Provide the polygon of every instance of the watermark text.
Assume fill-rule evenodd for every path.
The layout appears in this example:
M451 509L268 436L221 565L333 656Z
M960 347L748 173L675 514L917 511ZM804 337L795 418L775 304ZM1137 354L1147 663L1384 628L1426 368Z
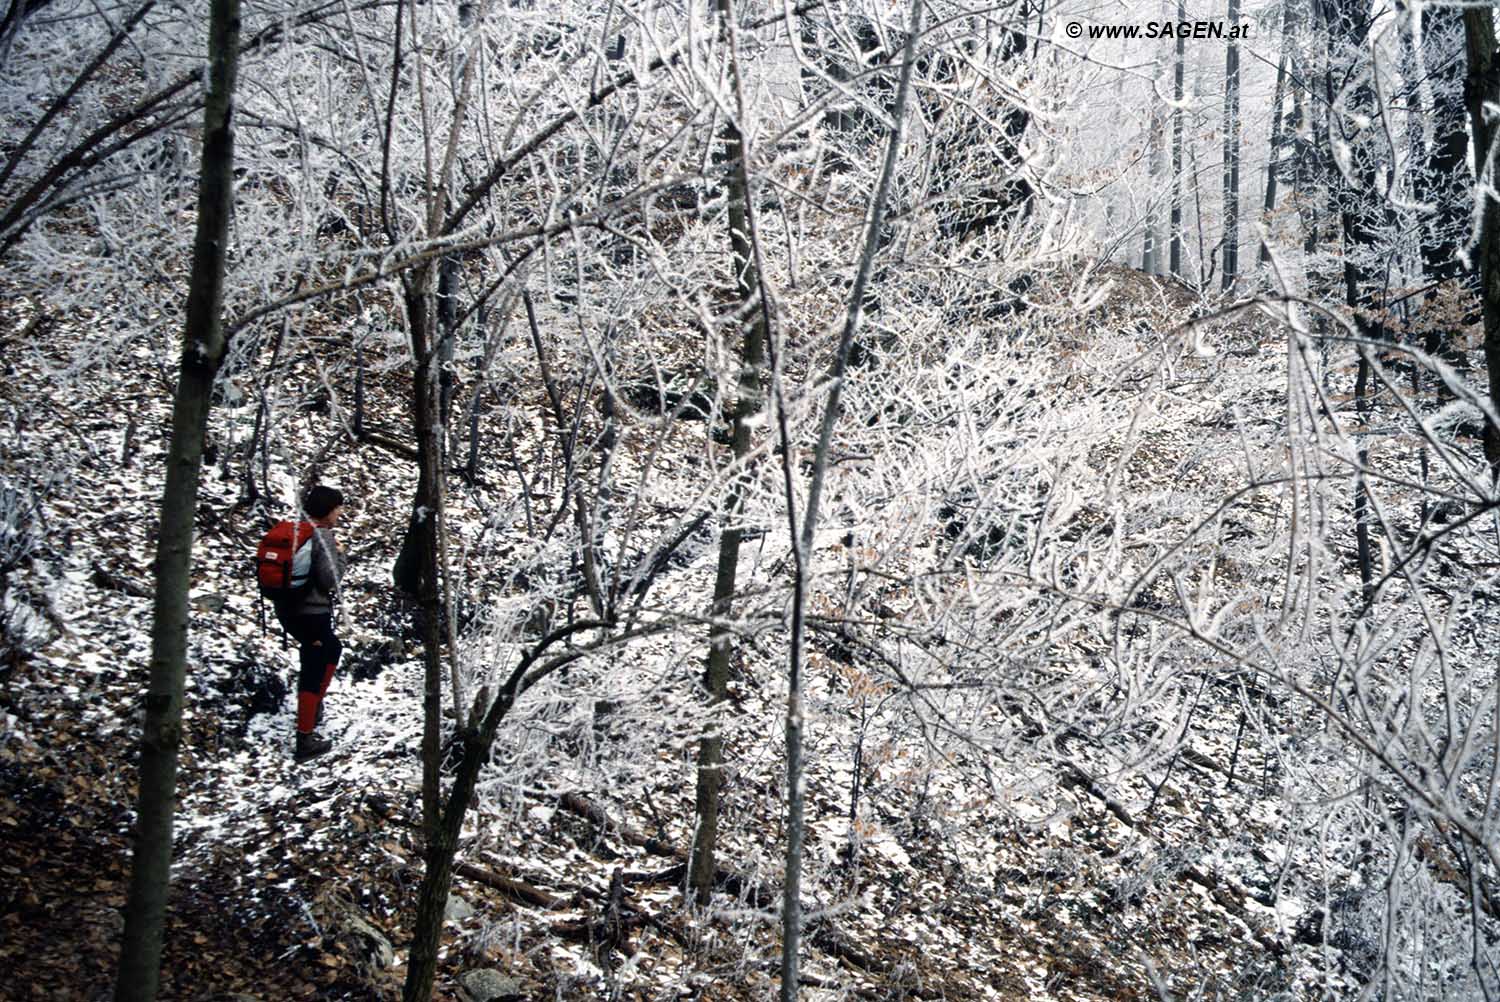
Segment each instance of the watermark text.
M1086 24L1072 20L1065 25L1065 33L1070 40L1085 37L1091 40L1106 39L1218 39L1234 41L1251 38L1253 23L1230 24L1221 20L1199 20L1195 21L1150 21L1133 24Z

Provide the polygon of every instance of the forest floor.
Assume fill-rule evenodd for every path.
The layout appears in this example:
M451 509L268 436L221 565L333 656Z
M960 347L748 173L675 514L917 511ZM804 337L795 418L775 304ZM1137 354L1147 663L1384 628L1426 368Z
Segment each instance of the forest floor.
M1130 1000L1181 997L1291 998L1334 991L1349 963L1306 926L1310 907L1274 895L1284 822L1259 757L1230 766L1234 716L1205 713L1188 755L1111 786L1084 774L1056 777L1052 797L988 802L962 776L929 773L919 788L892 783L853 853L845 846L847 790L816 776L810 791L811 855L822 860L809 926L804 998ZM419 771L421 667L387 582L415 472L385 449L340 445L327 417L313 408L294 419L309 452L331 445L328 475L354 499L342 538L354 561L347 588L347 655L327 702L334 753L306 765L293 764L287 679L296 654L262 625L246 569L261 523L238 506L240 462L227 446L208 460L201 498L177 848L161 993L164 1000L397 998L421 865ZM151 552L169 421L170 357L146 347L45 397L70 358L10 352L1 398L6 429L0 447L13 535L30 525L36 546L9 569L4 611L11 636L29 638L0 670L0 998L107 999L129 872L136 720L149 654ZM654 779L627 790L561 765L541 781L482 800L467 828L436 998L458 999L464 973L490 968L503 974L499 997L748 1000L774 996L780 763L746 740L726 839L724 900L714 913L696 916L681 905L682 853L691 837L691 731L657 746ZM1145 461L1214 433L1233 446L1236 430L1203 431L1226 412L1219 360L1157 410ZM1156 323L1187 308L1185 295L1120 270L1110 324ZM1271 402L1285 359L1269 326L1239 330L1236 387L1251 369ZM779 689L748 686L736 734L779 729ZM454 490L455 517L483 527L504 493L497 487ZM589 754L624 739L601 714ZM243 407L216 419L221 442L246 422ZM32 319L16 306L3 319L8 340ZM848 747L848 729L823 736L827 747ZM65 341L33 326L26 333L38 343ZM403 413L393 388L386 413ZM660 700L689 698L665 687Z

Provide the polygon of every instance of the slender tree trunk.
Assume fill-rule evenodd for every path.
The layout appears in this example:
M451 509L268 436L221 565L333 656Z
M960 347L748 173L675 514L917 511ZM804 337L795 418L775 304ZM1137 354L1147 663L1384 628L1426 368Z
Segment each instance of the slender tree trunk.
M1182 263L1182 185L1184 121L1182 105L1184 98L1185 40L1180 32L1176 39L1174 74L1172 125L1172 190L1170 216L1170 235L1169 270L1172 275L1180 278ZM1178 0L1177 15L1179 23L1186 22L1185 0Z
M1496 411L1500 413L1500 224L1493 195L1496 129L1494 121L1485 114L1485 107L1500 104L1500 56L1497 52L1492 10L1487 7L1465 8L1463 13L1468 69L1465 92L1474 140L1476 195L1482 202L1478 252L1484 328L1484 352L1490 400ZM1486 421L1483 448L1493 476L1500 481L1500 429L1491 421Z
M472 399L469 411L469 430L467 455L464 470L464 475L471 485L477 485L480 467L481 422L483 410L483 397L488 388L487 376L481 375Z
M431 998L445 907L451 887L454 860L463 820L472 801L478 777L489 756L499 727L519 696L534 684L582 656L581 650L557 655L541 665L536 664L547 650L580 632L598 630L607 624L587 619L552 631L527 652L474 726L481 706L477 702L469 722L459 721L461 754L448 799L426 846L424 878L418 890L417 909L402 998L404 1002L426 1002Z
M866 295L900 148L924 0L912 0L892 121L894 126L888 139L880 180L874 194L861 247L861 255L833 365L809 482L806 505L799 531L791 466L795 462L784 405L776 408L782 451L782 470L795 570L791 625L785 734L787 750L787 837L782 912L781 1002L794 1002L798 996L802 912L800 899L805 795L802 773L802 737L805 725L802 697L802 669L807 593L821 495L850 354L860 324ZM746 218L753 243L756 230L752 212ZM773 372L781 372L780 363L773 358Z
M1335 100L1340 84L1350 76L1368 30L1368 21L1356 4L1319 6L1328 49L1323 74L1325 116L1328 121L1327 138L1337 137L1348 146L1352 180L1331 163L1331 144L1325 142L1319 149L1324 161L1322 174L1327 178L1339 213L1345 299L1362 340L1380 336L1380 327L1369 319L1370 298L1361 254L1375 242L1367 220L1376 186L1376 163L1368 144L1343 118L1334 118ZM1355 402L1360 421L1353 504L1355 519L1356 553L1364 603L1367 609L1374 598L1374 549L1370 527L1372 511L1366 474L1369 464L1372 368L1368 347L1361 343L1359 367L1355 388ZM1359 84L1348 98L1355 113L1374 116L1374 92L1368 84Z
M1358 452L1358 461L1360 469L1356 471L1356 479L1354 499L1354 516L1356 524L1356 559L1361 582L1361 598L1367 609L1373 601L1375 593L1373 582L1374 553L1369 521L1371 517L1368 485L1364 470L1369 464L1369 450L1363 443L1368 427L1367 423L1370 406L1366 389L1370 367L1368 359L1362 357L1359 364L1359 375L1357 379L1360 389L1356 396L1357 410L1365 427L1361 431L1361 445Z
M722 518L723 522L715 580L705 684L712 704L716 706L727 697L733 633L722 624L731 614L737 579L743 500L751 476L743 467L728 484ZM699 904L709 903L714 875L723 759L722 735L716 721L700 741L696 796L697 820L689 872L690 891ZM731 164L728 213L735 283L741 304L747 304L759 293L760 281L750 243L747 213L750 198L749 169L739 123L733 120L725 127L726 160ZM751 419L763 409L760 371L764 363L765 311L759 309L744 331L736 399L734 404L732 448L735 464L743 466L750 451ZM719 15L726 21L733 14L729 0L719 0ZM731 66L739 87L737 63Z
M407 546L418 560L417 591L423 647L424 679L422 760L423 764L423 825L429 838L435 833L439 819L441 694L443 615L439 575L439 543L437 523L442 471L442 438L438 412L438 385L435 371L430 287L431 267L423 267L409 277L405 295L412 352L416 363L413 381L413 427L417 444L419 477Z
M437 966L439 941L452 880L453 864L463 819L472 800L478 776L489 755L498 727L517 696L526 665L525 661L488 710L479 730L466 730L462 740L463 752L446 806L438 822L431 827L424 854L424 876L418 891L417 908L402 997L404 1002L426 1002L430 999Z
M1212 253L1207 248L1204 226L1205 218L1202 193L1201 173L1196 153L1196 142L1189 144L1188 150L1195 207L1197 242L1200 262L1198 284L1199 288L1206 288L1211 281L1213 273Z
M1285 98L1287 70L1287 49L1291 25L1291 14L1284 10L1283 15L1282 50L1278 63L1277 74L1272 105L1272 114L1262 218L1269 235L1272 213L1276 204L1278 192L1278 163L1282 146L1282 108ZM1270 250L1268 241L1262 241L1259 253L1259 263L1263 265L1270 262Z
M185 676L191 558L203 447L214 381L227 349L221 319L226 249L233 198L233 105L240 25L239 0L211 0L208 55L210 80L205 112L197 223L180 372L176 393L156 558L151 661L141 745L136 841L115 992L116 1002L149 1002L157 995L172 851L176 780Z
M1466 195L1469 142L1462 84L1465 70L1461 8L1424 7L1422 12L1424 61L1434 98L1428 118L1432 128L1432 142L1425 152L1425 170L1415 171L1414 193L1417 200L1434 206L1422 229L1421 252L1427 279L1436 285L1456 279L1465 272L1458 251L1467 231L1468 207ZM1429 355L1441 354L1450 364L1464 365L1464 353L1455 340L1452 326L1439 323L1429 316L1423 318L1423 348ZM1437 380L1439 394L1451 397L1445 382ZM1430 302L1438 296L1435 288L1423 297Z
M365 427L365 364L362 339L356 343L355 360L354 410L352 422L353 435L357 439L363 438Z
M438 956L437 948L446 904L451 889L453 861L456 855L458 829L477 782L478 766L467 768L470 755L467 749L451 794L448 809L438 823L432 826L426 840L424 877L419 892L414 927L414 937L407 964L407 975L403 991L403 1002L427 1002L431 997Z
M269 459L268 450L271 388L278 378L281 357L290 324L290 316L284 316L274 340L270 363L265 378L259 381L257 410L251 438L246 447L244 460L245 464L240 499L244 503L250 503L262 496L262 486L269 494L268 473ZM257 456L261 467L260 487L256 485L255 472Z
M1161 240L1159 210L1156 188L1163 172L1163 123L1160 102L1153 87L1150 99L1150 110L1148 122L1148 168L1151 181L1147 193L1147 206L1142 249L1142 271L1153 275L1161 273L1160 250Z
M451 578L448 572L444 477L451 392L452 343L457 312L456 299L461 261L449 254L436 263L425 262L403 278L403 292L415 369L413 377L413 428L416 436L419 478L412 519L402 555L415 557L424 660L423 803L424 834L434 838L438 826L442 647L447 638L456 723L462 727L463 699L457 655ZM455 55L448 82L457 92L441 161L433 159L430 130L424 147L423 178L426 203L426 233L433 238L446 231L445 218L460 129L465 117L474 61ZM397 3L396 63L387 111L387 138L382 166L382 193L390 186L389 132L394 111L401 42L399 23L403 4ZM418 57L415 68L419 111L424 130L434 129L429 112L423 60ZM473 5L459 4L460 25L472 23ZM413 43L420 47L415 11L409 10Z
M1231 39L1228 43L1226 53L1225 92L1223 137L1224 177L1224 244L1222 286L1225 290L1231 289L1237 276L1238 261L1239 189L1240 145L1239 140L1239 56L1237 42ZM1239 14L1239 0L1228 0L1227 20L1230 31L1237 26Z
M458 294L461 264L457 254L443 257L439 269L437 300L439 342L438 353L439 415L445 434L442 444L447 449L446 434L451 421L452 403L455 386L452 368L455 352Z
M1289 180L1294 208L1303 233L1303 248L1307 247L1308 234L1314 229L1311 203L1315 196L1313 177L1316 167L1307 137L1315 130L1315 123L1309 112L1309 89L1312 76L1308 55L1297 41L1298 33L1288 26L1286 53L1288 61L1288 76L1290 115L1283 141L1289 150ZM1305 274L1307 265L1304 258L1302 268Z

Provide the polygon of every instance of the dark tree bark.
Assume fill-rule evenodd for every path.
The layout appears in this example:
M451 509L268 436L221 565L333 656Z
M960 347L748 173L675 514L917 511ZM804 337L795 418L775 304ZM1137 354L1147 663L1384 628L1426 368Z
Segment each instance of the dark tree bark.
M358 439L363 437L365 429L364 415L366 394L365 389L365 365L363 347L363 341L356 342L355 355L355 372L354 405L352 421L352 429L354 437Z
M716 625L711 626L705 685L713 706L727 698L730 662L733 653L732 632L720 624L732 614L742 530L739 524L749 475L743 468L730 482L726 492L711 614ZM713 887L723 760L722 736L716 724L700 739L696 797L697 822L688 877L691 894L699 904L708 904ZM728 181L728 222L736 291L742 304L750 304L759 293L760 281L750 243L747 210L751 193L743 138L737 122L731 121L725 128L726 159L733 165ZM734 462L744 464L750 451L751 419L763 409L761 376L767 332L766 311L760 308L744 327L736 400L732 414ZM719 0L719 16L726 19L732 14L727 0Z
M1369 83L1357 82L1343 98L1351 113L1338 115L1341 84L1353 79L1369 29L1369 10L1357 0L1325 0L1317 5L1328 48L1323 79L1325 113L1328 117L1327 137L1337 136L1349 151L1351 179L1331 162L1332 148L1327 142L1321 148L1325 161L1323 171L1338 209L1342 245L1345 300L1352 313L1357 331L1367 340L1383 333L1369 321L1370 299L1360 255L1376 241L1369 220L1379 209L1372 201L1379 195L1376 190L1377 162L1368 137L1361 136L1360 118L1373 118L1375 95ZM1366 608L1374 598L1374 549L1370 529L1371 507L1365 471L1369 464L1368 425L1371 412L1370 389L1372 371L1368 348L1362 344L1355 388L1356 409L1362 424L1353 498L1357 560Z
M417 598L423 649L424 676L423 785L423 824L429 838L433 836L439 820L441 691L443 614L440 592L438 524L443 456L433 336L432 297L427 287L432 277L428 265L406 278L405 298L411 346L416 365L413 380L413 429L416 437L419 478L407 540L403 545L403 556L415 558Z
M1264 225L1269 228L1277 200L1279 179L1278 169L1283 143L1283 118L1282 111L1285 99L1287 78L1287 50L1292 31L1292 15L1289 10L1284 10L1282 28L1282 50L1278 63L1277 74L1272 105L1272 113L1262 217ZM1270 250L1268 242L1262 241L1259 253L1259 263L1263 265L1270 261Z
M0 17L0 71L4 70L8 63L9 54L15 37L27 17L49 4L51 0L9 0L4 15Z
M1159 206L1153 190L1147 192L1148 203L1142 238L1142 271L1152 275L1161 274L1161 243ZM1152 190L1158 184L1162 172L1163 138L1164 125L1158 98L1154 86L1149 100L1151 105L1148 123L1148 167Z
M1174 105L1172 115L1172 189L1170 215L1169 271L1173 276L1180 277L1182 260L1182 199L1183 135L1184 129L1182 104L1184 97L1185 39L1180 32L1176 39L1173 94ZM1185 0L1178 0L1177 15L1180 24L1186 21L1186 11Z
M1417 173L1417 198L1434 203L1435 212L1423 231L1422 256L1429 277L1438 282L1460 276L1463 264L1458 260L1458 249L1464 236L1467 208L1458 196L1468 164L1469 143L1464 96L1465 59L1462 9L1449 7L1423 7L1425 63L1435 100L1427 118L1433 128L1432 145L1427 149L1426 170Z
M1464 97L1465 62L1463 12L1459 7L1424 7L1422 12L1424 60L1434 101L1425 118L1432 124L1432 141L1425 151L1425 167L1414 174L1414 193L1417 199L1435 207L1421 229L1421 253L1426 277L1433 286L1460 278L1465 270L1458 253L1467 231L1467 204L1469 136ZM1422 331L1423 350L1431 355L1441 355L1451 364L1463 364L1463 352L1449 326L1427 320ZM1424 297L1430 301L1438 295L1435 288ZM1440 393L1446 385L1439 380Z
M464 817L472 800L479 773L489 758L498 729L518 697L537 682L583 656L584 650L574 649L537 664L548 650L581 632L599 629L606 624L591 620L577 622L551 632L526 653L483 714L477 726L460 721L459 746L462 752L449 796L426 844L424 877L418 891L417 910L402 1002L429 1002L435 976L444 910L451 887L455 854Z
M208 54L210 81L205 111L197 221L183 351L177 385L156 558L151 661L141 748L136 843L115 992L116 1002L150 1002L157 994L170 869L189 613L188 597L194 525L206 429L214 381L227 351L221 316L226 249L233 198L233 97L237 72L240 23L239 0L212 0Z
M1500 104L1500 53L1496 53L1496 41L1492 9L1485 7L1463 10L1468 70L1465 87L1465 97L1474 139L1475 175L1480 181L1478 197L1482 199L1478 253L1484 329L1484 353L1491 404L1500 412L1500 220L1497 216L1495 197L1487 191L1494 183L1496 129L1494 120L1486 115L1485 107ZM1494 478L1500 481L1500 428L1487 419L1484 432L1484 452Z
M438 334L438 353L439 413L441 423L446 432L451 422L452 404L455 388L453 365L455 354L458 319L458 287L461 274L461 263L458 255L447 255L442 259L439 269L437 294Z
M489 387L487 379L482 374L470 403L468 423L468 446L466 459L463 469L463 475L471 486L478 483L481 466L480 462L481 446L481 426L484 396Z
M1237 42L1231 39L1228 43L1226 53L1225 92L1223 135L1224 193L1224 240L1222 286L1225 291L1231 289L1237 277L1238 263L1239 194L1240 145L1239 134L1239 55ZM1239 11L1239 0L1228 0L1227 22L1231 32L1238 25Z

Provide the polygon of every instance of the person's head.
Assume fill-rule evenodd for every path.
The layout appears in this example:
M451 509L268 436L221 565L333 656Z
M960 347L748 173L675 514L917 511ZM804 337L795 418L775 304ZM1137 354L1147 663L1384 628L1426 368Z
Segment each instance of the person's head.
M312 487L304 494L302 504L304 511L313 519L317 521L332 522L345 502L342 493L335 488L320 484Z

